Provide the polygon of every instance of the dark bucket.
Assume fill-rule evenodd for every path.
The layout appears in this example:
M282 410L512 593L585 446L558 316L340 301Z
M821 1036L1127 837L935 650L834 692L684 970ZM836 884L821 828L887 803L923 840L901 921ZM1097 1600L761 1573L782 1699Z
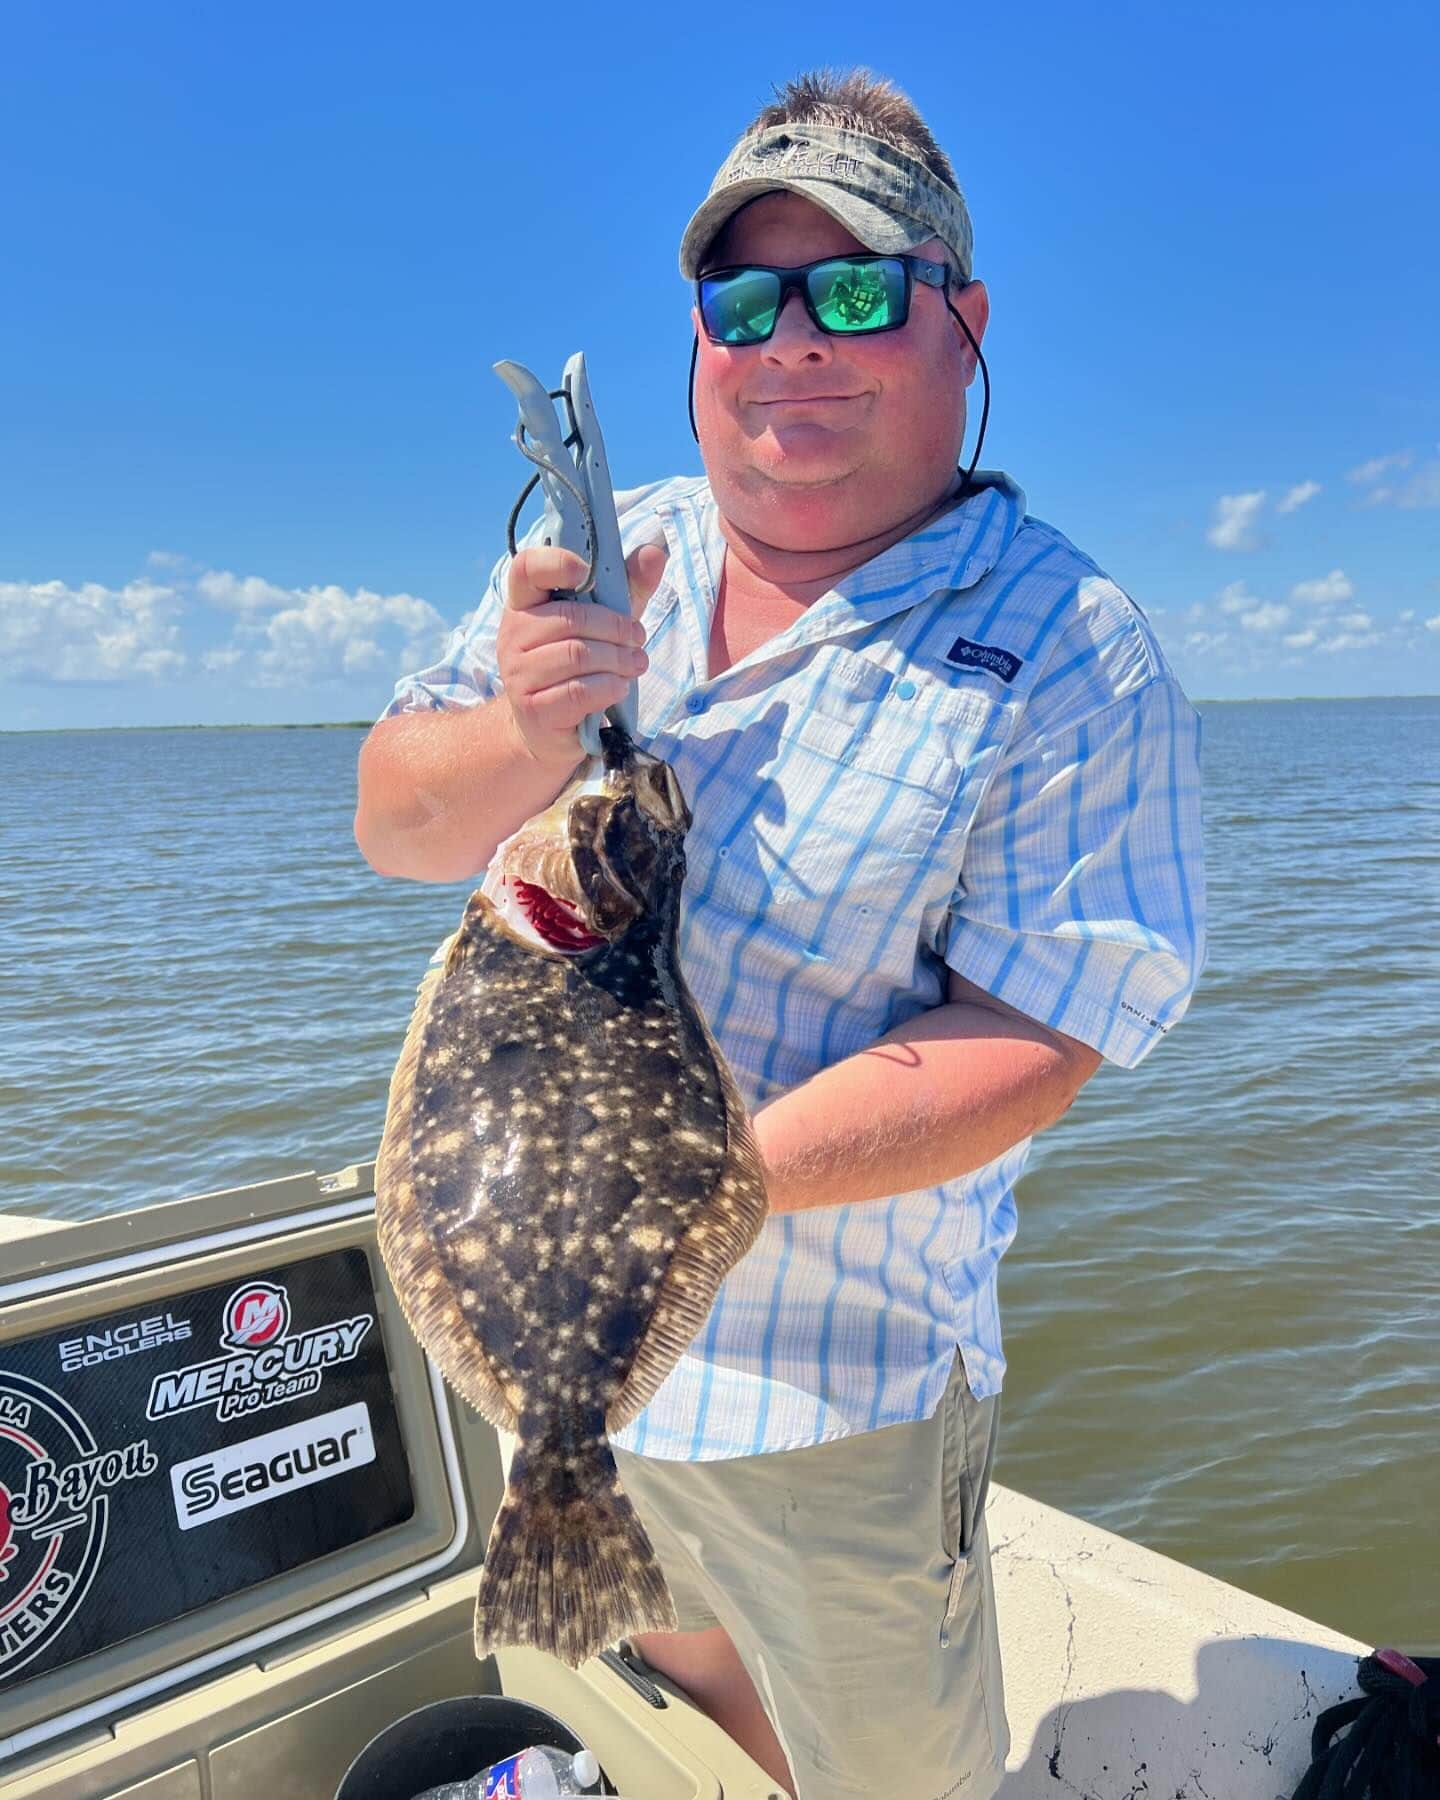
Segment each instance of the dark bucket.
M408 1800L441 1783L465 1781L485 1767L537 1743L574 1754L587 1747L558 1717L536 1706L505 1696L473 1695L432 1702L393 1723L369 1743L346 1771L335 1800ZM614 1793L602 1775L600 1784L584 1791L595 1794Z

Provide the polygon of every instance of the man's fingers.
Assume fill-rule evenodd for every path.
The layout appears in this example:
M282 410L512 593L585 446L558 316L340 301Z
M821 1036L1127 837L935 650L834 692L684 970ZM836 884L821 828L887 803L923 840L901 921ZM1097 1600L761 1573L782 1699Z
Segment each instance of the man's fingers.
M631 600L632 612L638 615L652 596L663 577L668 559L667 546L647 542L639 546L625 559Z
M517 552L507 573L507 605L516 610L527 611L548 604L554 591L570 589L584 577L587 567L585 559L557 546L532 546ZM648 543L639 546L625 559L632 614L639 615L663 578L669 554L665 545ZM594 615L611 612L595 602L555 603L562 607L581 609L565 615L577 635L609 637Z
M567 638L534 648L528 656L521 691L536 697L571 678L603 674L619 676L627 681L641 673L646 661L643 651L629 645L607 644L573 638Z
M558 546L533 546L518 551L510 564L507 576L507 605L518 610L527 610L547 601L555 590L569 588L584 578L587 565L585 559Z
M637 620L627 619L601 604L580 600L565 600L532 607L524 621L519 641L536 646L570 638L602 643L636 645L643 641L643 628Z
M605 674L570 678L533 695L530 700L530 707L538 718L549 730L573 729L588 714L598 712L615 703L628 691L630 681Z

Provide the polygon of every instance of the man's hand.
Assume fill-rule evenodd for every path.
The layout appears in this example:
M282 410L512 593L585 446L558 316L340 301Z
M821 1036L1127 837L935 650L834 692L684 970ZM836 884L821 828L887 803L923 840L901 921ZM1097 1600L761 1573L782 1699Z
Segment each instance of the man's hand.
M618 701L649 663L642 647L646 635L638 617L626 619L602 604L583 599L554 600L551 594L584 578L585 559L560 547L531 547L517 552L507 573L507 604L497 635L497 665L517 730L534 759L543 767L571 769L582 755L577 729L583 718ZM640 545L626 560L632 610L638 615L657 587L665 569L666 551L660 545Z

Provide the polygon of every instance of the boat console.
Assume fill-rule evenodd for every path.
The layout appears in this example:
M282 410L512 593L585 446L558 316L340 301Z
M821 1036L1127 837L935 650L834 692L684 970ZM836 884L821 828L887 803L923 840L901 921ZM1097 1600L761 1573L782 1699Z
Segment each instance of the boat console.
M446 1389L404 1323L375 1244L373 1165L277 1180L72 1224L0 1216L0 1795L5 1800L332 1800L363 1747L416 1708L466 1695L505 1695L545 1709L598 1755L603 1792L686 1800L766 1800L774 1785L687 1697L632 1658L611 1650L576 1671L529 1649L475 1659L470 1628L478 1570L504 1484L494 1430Z

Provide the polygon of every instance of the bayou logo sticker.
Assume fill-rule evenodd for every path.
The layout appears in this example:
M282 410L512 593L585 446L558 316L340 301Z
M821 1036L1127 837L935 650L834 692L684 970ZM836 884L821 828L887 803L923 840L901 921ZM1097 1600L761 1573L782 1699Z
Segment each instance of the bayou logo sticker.
M109 1524L110 1494L122 1485L153 1475L161 1466L146 1437L104 1450L71 1404L38 1380L0 1369L0 1684L52 1644L83 1605L103 1556Z

